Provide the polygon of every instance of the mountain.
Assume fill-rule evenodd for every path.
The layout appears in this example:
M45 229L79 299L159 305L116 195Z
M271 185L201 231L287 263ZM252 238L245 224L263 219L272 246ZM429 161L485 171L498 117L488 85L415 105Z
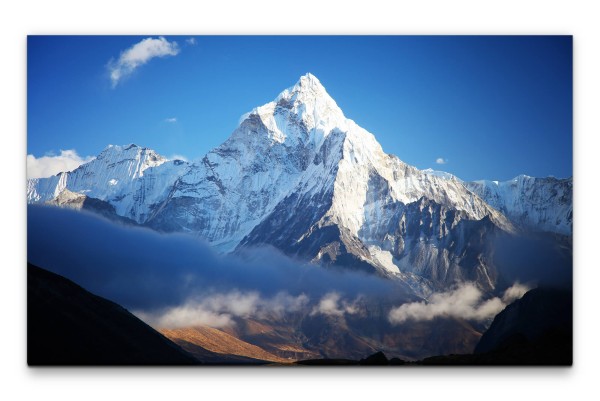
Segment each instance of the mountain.
M30 366L47 365L193 365L200 363L172 342L117 304L92 294L65 278L35 266L28 264L27 269L27 361Z
M197 162L168 160L149 149L136 146L109 146L95 159L70 172L61 173L51 178L28 180L27 195L29 203L51 202L66 189L108 203L121 216L160 231L194 233L222 252L241 252L245 247L273 246L289 255L321 264L363 270L398 280L421 296L466 281L476 282L480 288L490 292L509 278L502 278L503 267L495 261L494 241L517 234L515 226L503 213L454 176L419 170L384 152L374 136L346 117L315 76L307 73L293 86L283 91L272 101L242 116L239 126L226 141Z
M82 165L71 172L63 172L49 178L29 179L27 183L27 195L28 203L42 203L51 202L56 198L66 189L110 204L118 215L142 223L148 220L151 208L163 201L167 196L174 183L183 172L187 164L179 160L169 161L152 150L132 144L127 146L118 146L110 145L105 149L94 159Z
M529 230L553 232L568 236L572 236L573 205L572 192L572 178L558 179L553 177L541 178L535 178L524 175L520 175L511 180L502 182L482 180L464 183L466 187L475 193L493 207L500 211L516 225Z

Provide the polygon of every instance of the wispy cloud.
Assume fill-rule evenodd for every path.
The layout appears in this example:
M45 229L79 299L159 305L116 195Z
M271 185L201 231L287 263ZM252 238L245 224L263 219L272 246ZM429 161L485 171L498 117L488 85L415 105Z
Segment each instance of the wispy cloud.
M174 328L194 326L208 326L217 328L235 325L235 318L259 318L270 315L282 316L287 313L293 313L302 310L310 300L304 293L294 297L286 292L281 292L272 297L265 297L255 291L245 292L234 290L226 293L213 293L205 294L202 298L188 301L183 305L152 312L136 311L134 313L155 328Z
M177 118L175 117L169 117L171 118L166 118L164 121L168 123L175 123L177 122Z
M521 297L530 289L522 284L517 283L506 290L502 298L495 297L485 300L481 291L472 284L468 283L452 291L434 294L430 297L429 302L419 302L407 303L391 310L388 317L391 324L400 324L409 320L418 321L429 321L439 317L448 317L461 318L469 320L481 321L492 318L505 308L508 304Z
M442 158L438 158L435 160L436 164L445 164L447 163L447 159Z
M78 155L76 151L71 149L72 150L61 150L59 155L49 155L37 158L31 154L27 155L27 178L44 178L52 176L62 172L74 170L82 164L94 159L90 156L82 157Z
M186 43L191 46L196 45L197 42L195 37L191 37L187 39L186 38Z
M163 37L156 38L146 38L127 49L122 52L117 60L111 59L108 64L108 68L113 89L117 86L120 80L130 75L139 67L145 64L152 59L158 57L175 56L180 52L177 42L170 42Z
M331 292L324 295L316 306L312 310L310 314L312 316L320 314L331 316L342 316L346 314L355 314L359 312L358 303L358 299L352 302L349 302L345 300L341 300L341 295L336 292Z

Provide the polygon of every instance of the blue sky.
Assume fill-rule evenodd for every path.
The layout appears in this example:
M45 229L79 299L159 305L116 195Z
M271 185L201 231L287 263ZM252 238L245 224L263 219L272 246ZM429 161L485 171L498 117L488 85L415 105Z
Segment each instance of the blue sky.
M28 130L27 153L37 157L58 155L61 150L73 149L81 156L94 156L109 144L134 143L152 148L166 156L182 155L190 159L198 158L225 140L235 128L242 114L273 99L284 89L293 85L301 75L311 71L319 79L347 116L374 134L386 151L419 168L433 168L450 172L466 180L483 178L505 180L520 174L565 177L572 176L572 38L567 36L508 36L504 37L468 36L367 36L279 36L194 36L165 36L163 57L149 58L147 62L130 68L119 62L122 53L134 46L151 36L29 36L27 50L27 118ZM109 73L120 65L122 75L116 84Z

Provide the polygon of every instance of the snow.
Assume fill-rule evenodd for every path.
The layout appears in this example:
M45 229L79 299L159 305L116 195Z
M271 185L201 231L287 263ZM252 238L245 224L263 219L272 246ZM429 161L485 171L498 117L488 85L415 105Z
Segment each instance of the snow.
M371 255L376 262L377 262L390 273L396 273L394 274L400 273L399 267L394 263L393 256L391 252L382 250L381 248L375 245L368 246L368 248Z
M430 168L422 170L423 173L434 176L449 180L453 179L456 180L461 181L459 178L450 173L442 171L434 170Z
M568 235L572 235L572 179L557 179L552 177L542 178L535 178L523 174L505 182L482 180L464 183L468 189L474 192L492 206L523 226Z
M167 163L165 158L149 149L130 144L125 146L109 145L93 160L82 165L73 171L61 173L57 176L28 182L28 202L46 202L57 196L66 188L73 192L84 193L88 196L106 201L114 205L118 214L134 219L139 222L143 221L142 216L151 204L159 200L163 193L162 188L175 181L181 172L182 168L174 168L172 163ZM148 186L162 189L157 192L151 190L147 192ZM150 196L139 197L140 191Z
M513 225L502 214L482 200L479 189L488 187L486 183L464 184L452 174L429 169L421 171L384 152L374 135L347 118L316 77L309 73L301 77L295 85L281 92L273 101L242 115L239 126L225 142L196 162L169 161L152 150L131 144L124 146L110 145L93 160L73 171L44 179L27 180L28 203L47 202L65 189L109 202L115 207L117 213L141 223L156 224L166 229L195 233L223 252L230 252L256 227L268 217L283 200L292 195L307 199L319 199L322 194L333 193L332 206L323 218L338 224L367 244L372 227L386 223L390 218L389 205L400 202L406 204L425 198L464 213L465 218L476 220L489 216L500 227L510 231ZM369 243L371 255L390 274L400 271L390 252L383 245ZM380 176L381 191L375 193L371 179Z

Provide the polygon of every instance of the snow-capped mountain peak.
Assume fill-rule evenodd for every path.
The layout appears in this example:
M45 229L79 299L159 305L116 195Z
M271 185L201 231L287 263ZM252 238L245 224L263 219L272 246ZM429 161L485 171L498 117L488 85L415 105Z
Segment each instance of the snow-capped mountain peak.
M272 142L282 143L286 142L292 146L301 143L307 144L311 143L313 147L318 147L334 128L346 130L347 120L335 101L327 92L325 88L315 76L309 73L300 78L295 85L284 90L272 101L245 114L240 119L240 126L246 122L264 125L267 129L268 139Z
M498 274L480 238L498 232L513 234L515 228L506 217L475 194L475 190L446 173L419 170L384 152L374 135L347 118L316 77L307 73L272 101L254 109L243 116L238 127L228 139L197 162L169 161L151 150L134 145L107 147L92 161L71 172L47 179L29 180L28 187L28 202L48 202L66 189L109 203L117 214L161 231L195 233L221 251L230 252L242 247L267 244L289 254L325 263L335 263L379 271L401 278L416 288L446 284L468 279L477 281L484 288L493 289ZM565 187L565 203L569 188Z
M335 103L319 80L313 75L310 72L301 77L293 86L282 91L275 100L277 102L283 99L290 101L301 101L305 103L309 103L318 99L321 100L329 100Z
M126 164L124 167L126 171L115 173L122 179L123 173L131 179L134 179L143 176L145 170L149 168L158 166L167 161L167 159L157 153L153 150L145 147L141 147L133 144L123 146L115 145L109 145L93 160L89 163L100 163L105 165L116 166L115 163L122 164Z

